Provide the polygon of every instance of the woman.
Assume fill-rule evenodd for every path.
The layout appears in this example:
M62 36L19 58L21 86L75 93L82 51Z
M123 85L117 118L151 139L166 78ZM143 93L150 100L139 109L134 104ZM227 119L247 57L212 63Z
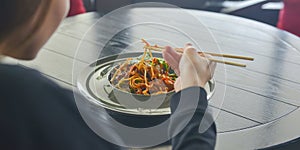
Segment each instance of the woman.
M121 147L114 145L95 134L85 123L81 117L77 109L72 92L64 89L43 76L37 71L19 66L0 63L0 149L62 149L66 150L105 149L120 149ZM18 59L27 60L34 59L40 49L50 37L67 14L69 6L69 0L1 0L0 9L0 49L1 58L8 56ZM174 139L173 145L174 149L197 149L202 148L209 149L213 149L215 144L216 132L214 123L203 133L196 132L199 124L204 115L205 110L207 106L206 93L203 88L204 84L212 77L211 75L214 71L215 65L204 58L200 58L192 47L187 46L183 55L179 55L168 46L164 53L165 58L178 73L180 73L181 80L178 80L175 88L177 92L172 98L171 108L173 113L180 99L180 94L191 91L198 91L202 93L200 97L190 96L182 100L186 102L193 99L199 100L198 106L192 119L189 123ZM173 115L171 130L177 131L178 123L182 121L182 116ZM119 136L109 129L104 129L103 132L108 132L116 137ZM195 70L189 70L190 74L186 72L187 68Z

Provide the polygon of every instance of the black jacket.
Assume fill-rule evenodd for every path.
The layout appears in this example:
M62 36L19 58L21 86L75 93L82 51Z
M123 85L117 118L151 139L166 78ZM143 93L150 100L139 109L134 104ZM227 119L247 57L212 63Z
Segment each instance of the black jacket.
M60 87L56 84L43 76L37 71L31 69L27 69L19 66L5 65L0 65L0 149L21 149L42 150L46 149L57 150L67 150L118 149L121 148L108 142L96 135L86 124L81 117L75 103L73 93ZM179 102L180 96L182 92L196 91L201 92L197 109L191 120L179 133L172 141L173 149L213 149L215 145L216 133L216 129L214 123L202 134L198 133L199 124L204 114L207 104L205 91L201 88L193 87L184 90L174 95L172 99L171 106L173 113ZM174 115L172 119L172 125L170 128L170 133L177 131L179 125L183 118L179 115ZM183 110L183 114L191 112ZM195 99L192 95L190 99Z

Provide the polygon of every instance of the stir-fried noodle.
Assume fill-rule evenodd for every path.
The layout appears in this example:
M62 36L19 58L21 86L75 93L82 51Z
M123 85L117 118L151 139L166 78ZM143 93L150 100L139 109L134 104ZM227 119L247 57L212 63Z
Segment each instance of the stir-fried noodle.
M168 65L163 59L154 57L152 55L151 50L145 48L143 54L140 58L136 59L132 58L129 58L123 63L114 68L110 75L110 83L120 90L136 94L151 95L166 93L174 90L174 83L176 79L176 75L172 71ZM151 46L144 40L142 41L147 45L145 46Z

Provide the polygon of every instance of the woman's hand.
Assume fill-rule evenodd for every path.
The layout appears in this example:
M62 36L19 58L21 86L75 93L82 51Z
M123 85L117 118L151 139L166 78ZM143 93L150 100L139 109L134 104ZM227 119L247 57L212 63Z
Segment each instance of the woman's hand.
M192 46L191 44L187 44L184 49L184 50L183 54L180 54L173 50L171 47L167 46L163 52L163 57L175 72L178 76L174 86L176 92L189 87L196 86L204 87L205 85L213 76L216 65L216 63L206 59L211 57L210 55L206 55L200 56L197 52Z

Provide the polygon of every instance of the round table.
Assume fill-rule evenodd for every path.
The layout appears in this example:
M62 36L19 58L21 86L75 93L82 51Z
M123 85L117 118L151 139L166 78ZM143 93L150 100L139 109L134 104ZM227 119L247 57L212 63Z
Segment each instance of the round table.
M287 142L300 136L300 110L298 109L300 105L300 56L299 52L300 48L300 38L286 32L265 24L243 18L209 12L194 10L184 10L199 20L207 28L205 32L208 31L212 33L213 38L209 38L201 36L202 29L176 13L177 9L159 8L139 8L126 11L126 18L111 17L109 22L107 22L101 26L97 26L97 22L103 16L97 13L88 13L65 19L59 29L44 47L37 59L31 62L19 62L23 65L38 69L45 74L65 86L70 87L74 86L72 79L72 64L76 61L83 68L89 64L93 59L123 52L125 47L129 51L134 51L137 49L128 49L127 47L143 38L148 39L167 38L178 46L190 41L184 41L179 33L169 30L165 30L159 26L135 26L131 28L127 28L116 34L112 34L111 29L117 28L131 21L138 20L142 17L156 17L163 21L178 24L179 29L190 30L190 33L200 34L199 38L194 41L200 40L208 47L216 48L214 44L218 43L220 52L255 57L254 62L250 62L240 61L247 64L246 68L219 65L215 72L216 86L216 91L210 101L209 105L214 111L218 112L216 122L218 134L216 149L254 149L263 148ZM220 98L223 102L221 107L216 104ZM99 57L99 49L106 49L101 52Z

